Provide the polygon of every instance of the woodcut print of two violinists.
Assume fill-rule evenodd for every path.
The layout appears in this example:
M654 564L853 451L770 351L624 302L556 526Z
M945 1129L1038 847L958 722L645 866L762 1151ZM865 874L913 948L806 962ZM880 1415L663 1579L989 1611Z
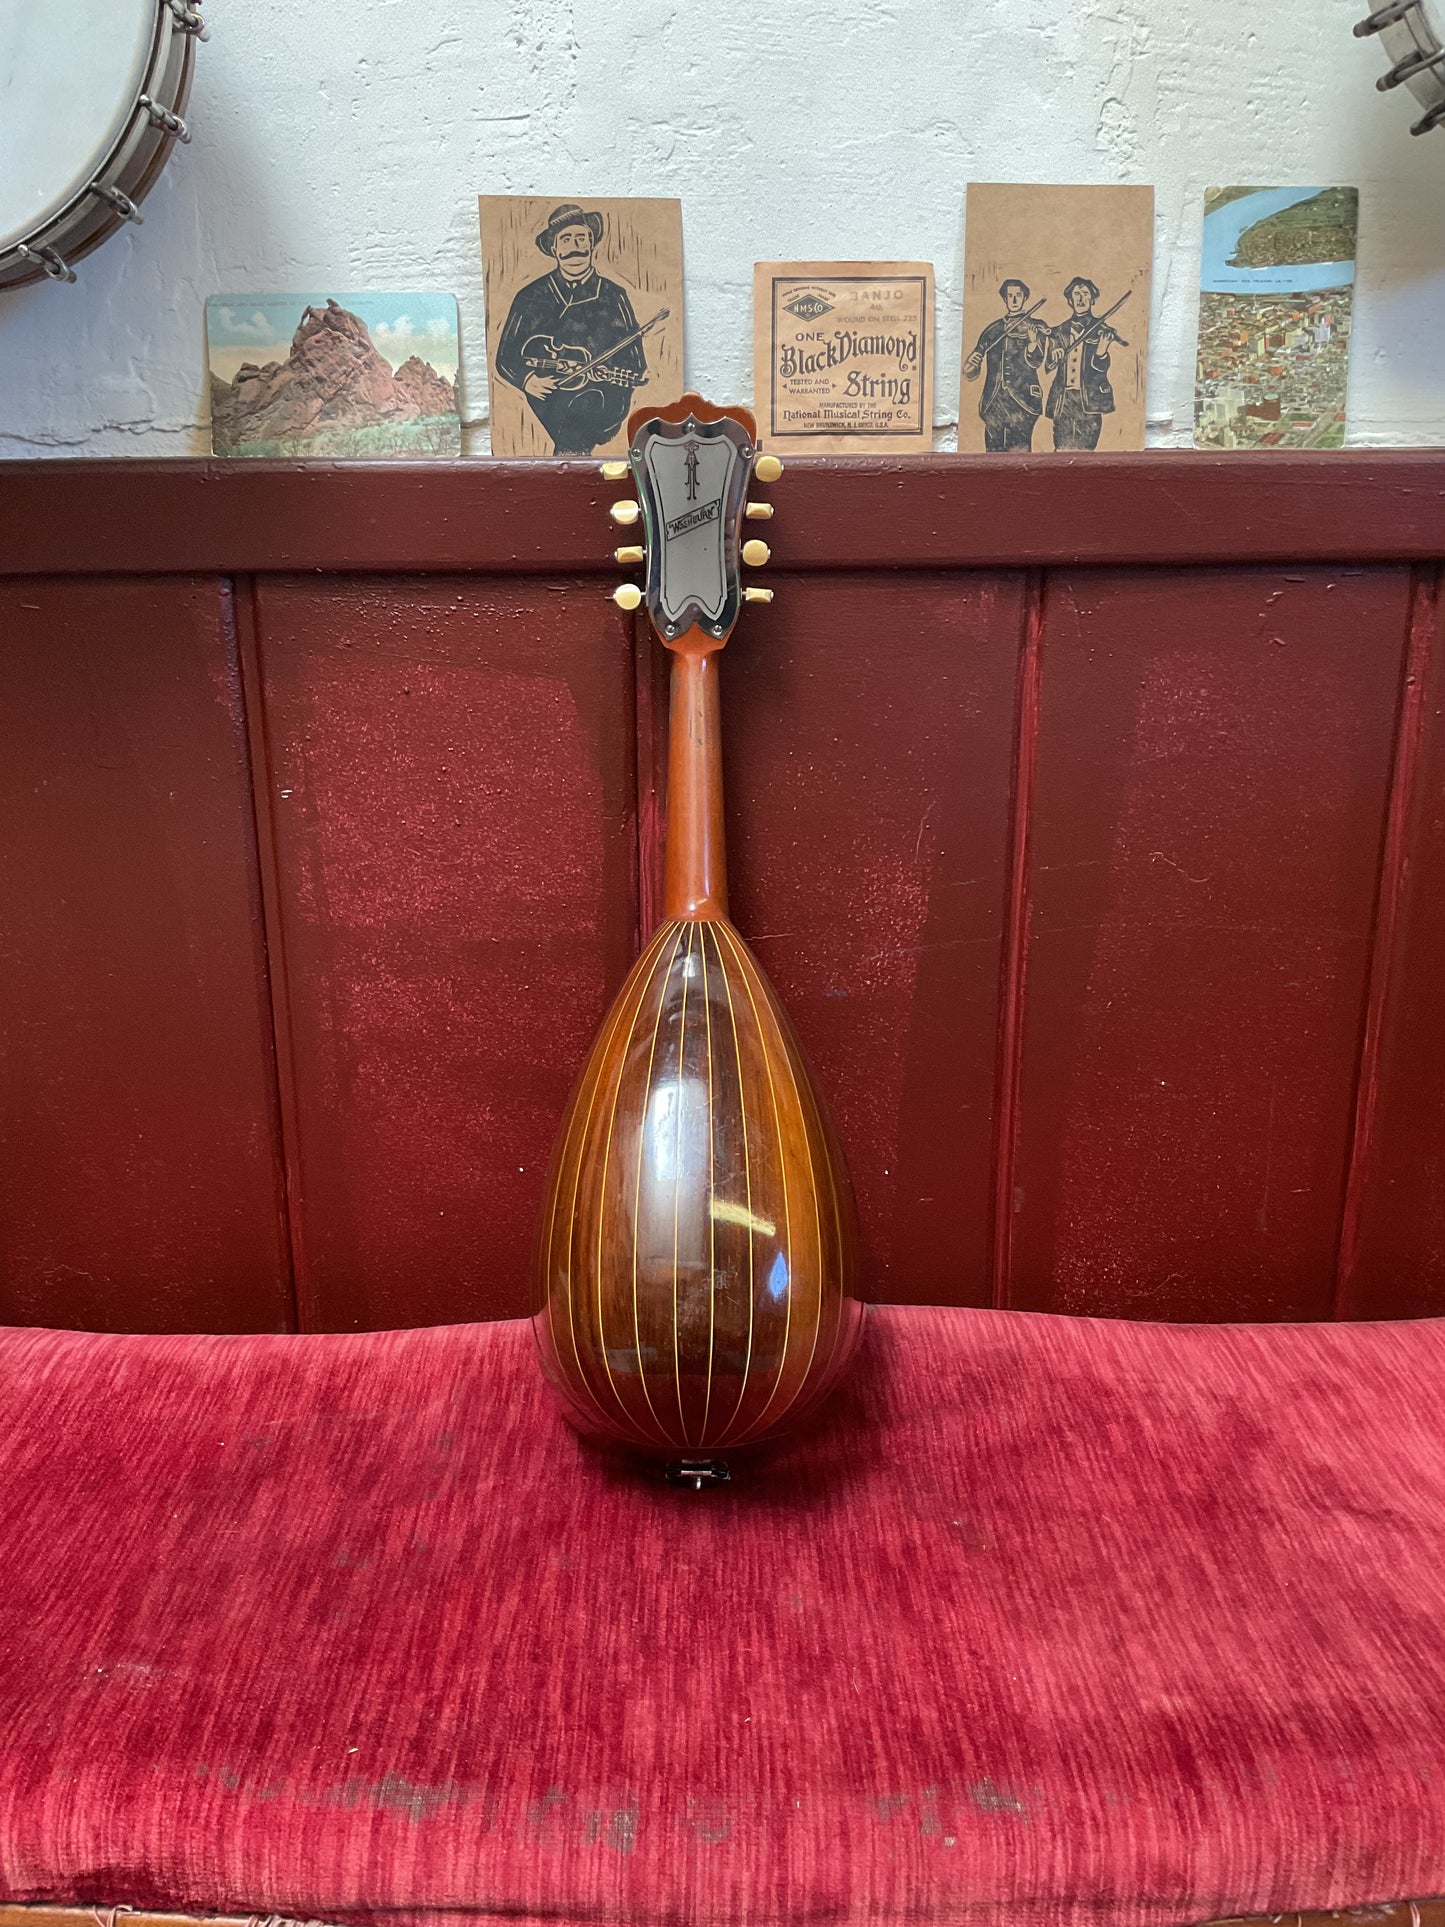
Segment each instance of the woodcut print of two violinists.
M986 452L1032 449L1035 428L1042 414L1053 423L1053 445L1056 450L1094 450L1098 446L1104 416L1116 410L1109 374L1114 347L1128 348L1129 342L1108 320L1130 298L1128 289L1102 316L1094 311L1101 291L1091 279L1076 275L1062 291L1070 314L1055 326L1039 316L1044 298L1026 308L1033 290L1020 278L1008 277L998 287L1005 312L985 327L963 365L965 382L984 379L977 409L984 426Z
M980 452L1080 452L1143 447L1153 208L1150 188L970 184L967 192L964 324L959 447Z

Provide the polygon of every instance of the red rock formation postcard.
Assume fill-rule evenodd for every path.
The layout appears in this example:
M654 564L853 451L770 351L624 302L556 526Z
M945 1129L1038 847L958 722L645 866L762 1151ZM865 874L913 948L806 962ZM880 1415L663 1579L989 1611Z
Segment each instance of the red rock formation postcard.
M462 446L457 395L458 333L456 301L450 294L219 295L207 302L213 453L241 457L409 458L458 455Z

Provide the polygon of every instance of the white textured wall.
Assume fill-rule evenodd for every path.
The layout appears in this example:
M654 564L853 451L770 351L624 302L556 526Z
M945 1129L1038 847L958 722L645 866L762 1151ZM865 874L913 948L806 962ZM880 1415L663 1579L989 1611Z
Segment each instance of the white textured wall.
M1363 192L1351 401L1351 441L1399 446L1445 440L1445 131L1411 140L1412 102L1374 92L1380 49L1349 33L1368 0L575 0L330 0L213 0L192 99L193 145L177 154L145 206L146 225L114 239L82 265L79 284L0 292L0 454L194 454L206 450L203 303L210 292L426 287L454 290L461 301L464 409L471 452L486 452L482 288L474 197L480 191L679 195L684 203L689 381L722 400L749 394L750 270L754 258L919 257L936 262L939 304L938 443L950 447L957 404L964 183L970 179L1153 182L1158 192L1150 438L1189 439L1200 191L1211 182L1357 183Z

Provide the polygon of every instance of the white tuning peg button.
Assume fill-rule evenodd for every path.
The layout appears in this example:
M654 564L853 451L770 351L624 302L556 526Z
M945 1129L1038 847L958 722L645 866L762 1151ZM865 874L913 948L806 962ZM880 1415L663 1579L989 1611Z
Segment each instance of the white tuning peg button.
M751 567L762 567L770 560L771 552L767 544L756 538L742 544L741 556L744 563Z
M745 602L754 603L770 603L774 598L774 591L768 588L749 586L743 589L743 598Z
M637 522L641 514L640 505L636 500L624 499L612 504L609 513L614 523L623 526L631 526Z
M757 479L765 483L770 483L780 479L783 473L783 462L774 455L763 455L757 460L753 472Z
M607 460L600 464L599 472L603 480L611 482L627 480L629 475L629 464L624 460Z
M774 515L775 511L772 503L751 501L746 504L745 513L746 518L752 520L764 520L771 519Z
M639 607L643 599L641 590L635 584L625 583L618 586L612 593L611 598L618 607L626 611L633 611Z

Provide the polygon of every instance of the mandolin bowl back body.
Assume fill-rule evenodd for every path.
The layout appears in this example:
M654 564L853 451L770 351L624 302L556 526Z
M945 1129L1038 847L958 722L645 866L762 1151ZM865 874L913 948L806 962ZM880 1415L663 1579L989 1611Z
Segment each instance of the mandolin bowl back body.
M547 1374L578 1429L666 1459L710 1457L766 1440L799 1422L829 1391L856 1345L862 1324L853 1200L836 1140L786 1015L755 959L728 922L719 918L664 922L643 951L612 1006L572 1099L554 1151L537 1239L535 1326Z

